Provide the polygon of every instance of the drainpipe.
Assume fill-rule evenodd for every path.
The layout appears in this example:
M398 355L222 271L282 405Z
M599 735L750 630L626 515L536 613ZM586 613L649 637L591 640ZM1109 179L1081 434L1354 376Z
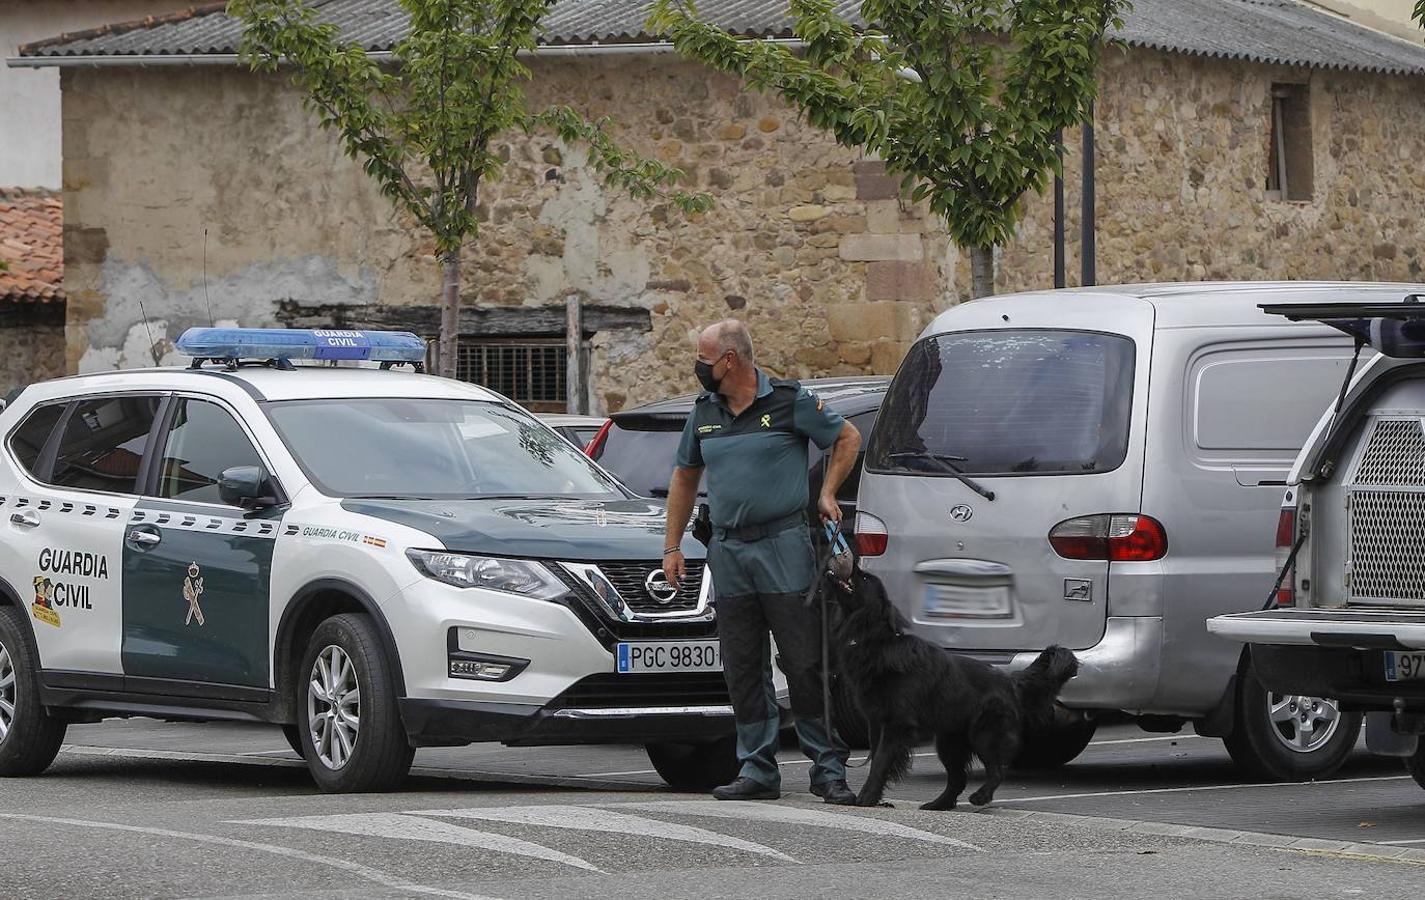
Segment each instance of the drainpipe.
M1062 175L1063 149L1063 132L1061 128L1055 132L1055 150L1060 166L1054 177L1054 231L1053 235L1054 251L1053 271L1054 287L1058 289L1066 288L1065 208L1065 190Z
M1081 285L1086 286L1096 285L1096 252L1095 199L1096 195L1095 174L1094 105L1090 104L1087 118L1083 126L1083 171L1081 263Z

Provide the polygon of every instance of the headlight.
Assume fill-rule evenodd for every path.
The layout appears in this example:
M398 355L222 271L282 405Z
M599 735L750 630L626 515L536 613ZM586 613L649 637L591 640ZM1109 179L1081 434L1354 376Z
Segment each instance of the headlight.
M463 588L483 588L545 600L552 599L567 592L568 588L539 563L534 562L437 551L408 550L407 554L417 569L427 576L443 583Z

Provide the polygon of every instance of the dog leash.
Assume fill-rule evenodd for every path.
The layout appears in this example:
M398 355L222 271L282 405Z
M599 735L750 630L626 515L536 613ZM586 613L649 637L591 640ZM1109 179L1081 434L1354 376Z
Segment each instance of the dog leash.
M818 558L813 582L804 600L804 606L810 608L814 600L819 599L820 605L822 640L822 667L823 719L829 740L834 732L832 709L829 611L825 581L833 576L830 565L833 558L850 553L850 547L838 522L827 522L824 527L827 548ZM874 747L860 764L843 763L847 768L857 768L869 764Z

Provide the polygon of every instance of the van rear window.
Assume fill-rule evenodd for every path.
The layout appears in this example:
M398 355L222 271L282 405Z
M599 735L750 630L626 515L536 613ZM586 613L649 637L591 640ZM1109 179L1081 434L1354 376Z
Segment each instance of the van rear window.
M947 465L970 475L1075 474L1111 471L1122 464L1127 452L1135 360L1134 341L1119 335L1063 330L999 330L950 333L927 338L914 345L890 388L867 453L867 470L895 474L947 474Z

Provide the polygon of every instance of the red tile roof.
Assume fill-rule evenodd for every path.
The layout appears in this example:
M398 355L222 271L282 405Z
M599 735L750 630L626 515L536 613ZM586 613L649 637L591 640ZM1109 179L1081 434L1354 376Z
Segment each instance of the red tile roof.
M0 190L0 260L6 264L0 271L0 301L21 302L64 301L63 285L62 202L60 196L48 190Z

